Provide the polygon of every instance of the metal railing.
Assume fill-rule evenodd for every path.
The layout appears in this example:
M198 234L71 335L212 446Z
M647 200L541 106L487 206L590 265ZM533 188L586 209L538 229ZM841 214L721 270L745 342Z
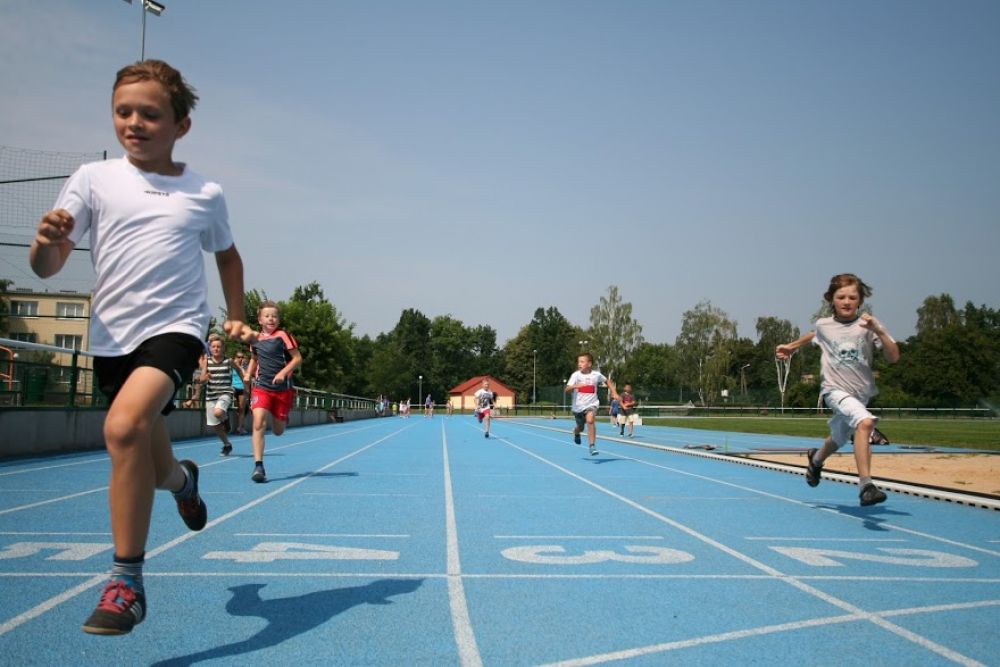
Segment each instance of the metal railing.
M41 407L84 408L107 407L107 400L95 385L90 359L95 355L85 351L67 349L49 345L0 338L0 408ZM305 409L336 410L348 409L375 410L375 399L301 387L296 387L295 408ZM179 388L174 397L178 409L204 409L202 386L188 382ZM24 358L21 352L33 352L69 355L71 359L70 365L58 364Z

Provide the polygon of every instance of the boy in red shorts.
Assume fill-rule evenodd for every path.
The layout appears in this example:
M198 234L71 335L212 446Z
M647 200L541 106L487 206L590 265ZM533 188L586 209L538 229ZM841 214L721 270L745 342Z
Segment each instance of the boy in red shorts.
M280 312L277 304L272 301L264 301L259 308L257 317L262 330L251 345L251 358L244 380L254 382L250 405L253 417L252 441L255 463L251 479L259 483L266 481L263 460L268 413L272 418L272 432L277 436L283 434L294 399L292 372L303 362L297 343L292 335L279 327L280 321Z

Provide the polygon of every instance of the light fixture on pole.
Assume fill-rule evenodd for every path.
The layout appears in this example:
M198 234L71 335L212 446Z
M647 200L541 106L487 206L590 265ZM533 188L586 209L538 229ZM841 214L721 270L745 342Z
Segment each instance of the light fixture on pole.
M423 402L422 385L422 381L423 377L422 375L418 375L418 402Z
M145 39L146 17L147 12L159 17L165 10L165 5L154 0L141 0L141 36L140 61L145 60ZM123 0L129 4L132 4L132 0Z
M533 349L533 381L532 402L533 404L537 402L536 384L537 364L537 349Z
M747 393L746 381L745 374L745 370L752 365L748 363L743 365L740 370L742 395L745 397Z

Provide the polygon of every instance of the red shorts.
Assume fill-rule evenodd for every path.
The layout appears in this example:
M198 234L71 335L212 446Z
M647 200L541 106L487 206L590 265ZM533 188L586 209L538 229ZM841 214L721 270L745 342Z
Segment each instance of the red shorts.
M295 392L294 389L289 389L277 391L273 391L255 386L252 391L250 406L251 410L262 409L266 410L271 413L274 419L287 422L289 414L293 404Z

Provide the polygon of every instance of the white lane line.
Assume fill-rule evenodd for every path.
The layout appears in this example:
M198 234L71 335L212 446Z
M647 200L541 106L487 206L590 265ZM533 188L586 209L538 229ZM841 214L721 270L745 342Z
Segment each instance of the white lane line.
M458 649L460 662L465 667L481 667L482 661L471 622L462 578L455 511L446 432L443 421L441 425L447 542L447 576L449 601L456 645Z
M0 515L26 510L58 502L62 502L95 493L103 492L108 490L108 485L97 488L19 506L0 510ZM355 430L299 441L277 447L269 448L269 452L277 451L321 440L325 440L346 435L368 429L355 429ZM243 460L239 458L221 458L216 460L199 464L200 469L222 464L231 461ZM107 456L97 460L107 462Z
M0 624L0 637L26 622L38 617L54 608L60 604L75 597L80 594L107 580L108 575L105 573L94 576L80 584L63 592Z
M818 506L810 502L806 502L715 478L694 473L638 458L605 451L605 454L651 467L661 469L681 475L741 490L753 494L796 505L805 508L823 511L837 517L862 523L867 523L871 521L869 517L848 515L834 509ZM977 552L1000 557L1000 551L993 550L908 528L887 522L881 522L877 524L882 528L886 528ZM525 435L561 443L565 441L525 431Z
M849 614L788 623L771 625L730 632L618 651L548 664L542 667L579 667L617 661L698 646L809 628L865 620L863 617ZM976 602L929 606L879 612L876 614L882 617L903 616L951 611L986 608L1000 605L1000 600L986 600Z
M81 531L75 532L34 531L1 531L0 535L11 536L112 536L111 532L85 532Z
M96 493L102 492L108 490L108 486L104 486L98 488L36 502L5 509L0 511L0 515L21 511L77 498Z
M286 484L271 492L208 522L202 531L185 533L145 553L147 561L192 538L201 535L206 531L254 507L299 485L314 476L379 444L403 431L404 427L366 445L335 460L330 463ZM50 610L59 604L75 597L107 579L107 574L102 574L45 601L25 612L5 622L0 625L0 637L26 622Z
M845 538L823 537L786 537L748 536L743 539L754 541L810 541L833 542L906 542L909 540L899 538Z
M563 540L647 540L661 540L666 539L661 535L645 536L613 535L494 535L494 539L543 539L550 540L554 539Z
M361 534L339 533L252 533L233 533L237 537L323 537L346 538L410 538L411 536L407 534Z
M702 580L783 581L784 578L760 574L595 574L480 573L461 575L463 580L583 580L606 581L633 580L661 580L694 581ZM292 572L254 571L241 569L239 576L358 578L380 578L389 577L447 579L449 575L441 572L423 573L404 572L400 573L382 571L376 572ZM902 577L855 576L847 575L816 575L797 577L802 580L817 581L861 582L951 583L1000 584L1000 578ZM75 578L99 576L107 577L107 571L101 573L90 571L42 572L0 572L0 578ZM237 576L230 571L201 571L189 570L181 572L143 572L144 579L159 577L206 577L221 578Z
M804 583L801 579L785 574L767 564L722 543L688 526L663 515L518 445L503 438L496 439L517 450L570 476L599 491L722 552L756 569L776 577L805 593L845 611L851 616L856 616L928 650L959 664L978 667L983 664L932 640L888 621L875 614Z

